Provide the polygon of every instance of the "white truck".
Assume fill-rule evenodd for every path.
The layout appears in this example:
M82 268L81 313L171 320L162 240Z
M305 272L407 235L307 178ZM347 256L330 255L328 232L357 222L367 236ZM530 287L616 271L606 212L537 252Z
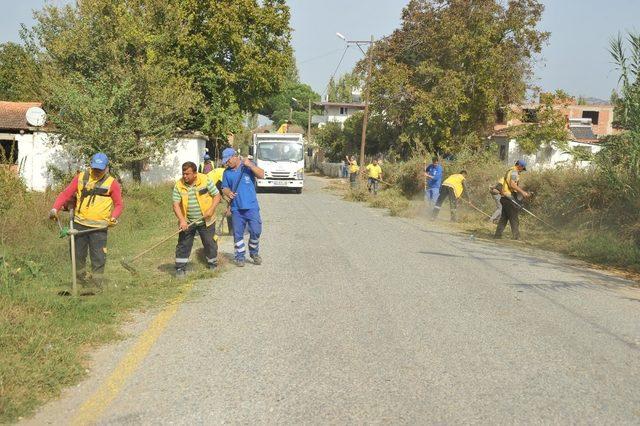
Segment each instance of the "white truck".
M265 179L257 179L256 184L258 188L293 188L298 194L302 193L304 181L304 142L303 135L298 133L288 133L284 134L274 133L253 134L253 143L250 152L253 156L257 166L265 171Z

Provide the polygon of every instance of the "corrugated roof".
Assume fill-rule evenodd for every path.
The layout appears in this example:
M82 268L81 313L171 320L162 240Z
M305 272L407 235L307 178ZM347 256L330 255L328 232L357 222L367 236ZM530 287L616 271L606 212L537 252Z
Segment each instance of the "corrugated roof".
M42 107L42 103L36 102L12 102L0 101L0 129L7 130L28 130L32 127L26 122L26 113L29 108L34 107Z

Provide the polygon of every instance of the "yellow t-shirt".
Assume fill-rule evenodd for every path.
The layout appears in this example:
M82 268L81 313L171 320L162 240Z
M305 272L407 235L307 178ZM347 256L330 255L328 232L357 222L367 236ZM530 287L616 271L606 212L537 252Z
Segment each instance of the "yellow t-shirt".
M212 181L216 186L218 184L217 183L222 181L223 175L225 168L223 167L219 167L221 168L216 168L211 171L207 175Z
M349 173L356 173L359 171L359 167L357 163L358 162L352 162L354 163L350 163L349 168Z
M370 165L367 165L366 169L368 173L368 177L375 179L379 179L382 173L382 168L378 165L368 164Z
M443 186L447 186L453 188L454 190L455 197L458 198L462 195L463 189L463 181L466 179L464 175L460 174L455 174L450 176L443 182Z
M284 123L278 128L277 133L282 134L288 133L288 123Z

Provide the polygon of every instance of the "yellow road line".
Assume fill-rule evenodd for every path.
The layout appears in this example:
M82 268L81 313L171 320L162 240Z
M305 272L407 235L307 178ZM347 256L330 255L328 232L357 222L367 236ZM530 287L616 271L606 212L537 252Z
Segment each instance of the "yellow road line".
M180 294L169 302L168 306L158 314L150 325L140 337L134 346L124 357L113 372L94 394L80 407L76 415L71 421L71 425L86 425L96 423L109 406L113 402L124 386L128 378L132 376L169 323L192 288L194 283L189 283L182 288Z

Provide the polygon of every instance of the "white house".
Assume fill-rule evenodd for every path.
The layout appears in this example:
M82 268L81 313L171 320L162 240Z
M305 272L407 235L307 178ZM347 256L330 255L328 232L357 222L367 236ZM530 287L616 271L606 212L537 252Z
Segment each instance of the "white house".
M316 105L323 107L324 111L323 115L316 115L312 117L312 122L320 127L322 127L328 123L333 122L339 123L343 125L345 121L355 113L360 111L364 111L365 107L365 103L360 103L324 102L316 103Z
M519 159L525 159L532 169L554 167L558 165L576 165L580 167L585 167L589 166L590 162L576 159L573 154L564 148L560 148L553 142L542 147L535 154L525 154L520 148L516 139L508 137L508 128L497 132L492 136L492 140L498 145L500 159L508 164L512 164ZM599 152L602 148L599 144L599 139L593 132L591 119L569 119L569 125L568 129L571 137L567 144L571 151L581 151L592 154Z
M34 127L27 122L26 111L33 107L41 107L41 103L0 102L0 166L5 167L20 175L30 190L42 191L53 184L51 167L64 171L75 171L86 166L71 158L59 143L58 135L49 127ZM181 134L175 139L168 142L165 154L160 161L146 165L142 173L142 183L152 184L173 181L181 177L181 164L187 161L192 161L197 164L202 161L208 139L201 133ZM125 180L130 180L130 174L125 174L121 177Z

